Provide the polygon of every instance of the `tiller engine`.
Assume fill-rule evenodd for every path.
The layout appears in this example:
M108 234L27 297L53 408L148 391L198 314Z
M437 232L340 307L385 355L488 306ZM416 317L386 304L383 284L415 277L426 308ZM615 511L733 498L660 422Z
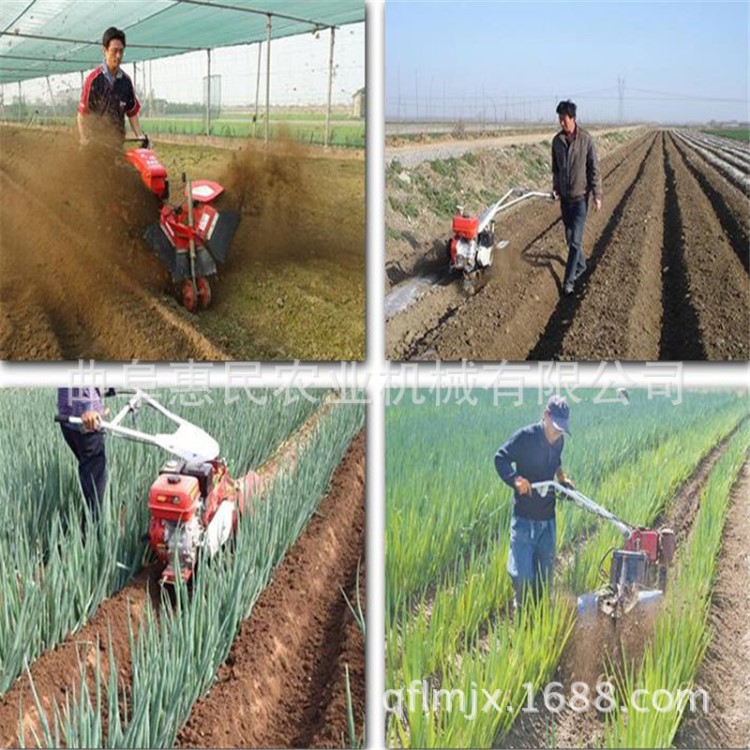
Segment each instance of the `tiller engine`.
M480 216L470 215L459 206L452 222L452 237L446 242L446 251L451 271L462 272L464 290L470 295L483 285L484 275L493 263L494 252L507 246L508 240L496 240L496 215L527 199L537 197L551 199L551 193L529 191L524 188L513 188L487 209Z
M657 530L629 525L572 487L552 481L531 484L533 489L543 496L550 490L556 491L582 508L612 523L623 534L625 541L622 549L609 549L600 562L600 572L606 582L598 592L584 594L578 597L578 612L583 615L600 612L617 620L638 606L650 606L660 601L666 589L668 570L673 561L676 541L674 531L666 527ZM606 558L610 558L609 573L604 570Z
M239 220L239 213L230 211L219 211L212 205L225 190L219 183L207 180L189 181L183 172L180 202L169 204L169 183L166 170L150 148L130 148L126 153L126 158L138 171L145 186L158 197L160 208L159 221L145 229L144 238L170 273L173 282L178 285L181 301L185 308L193 313L198 307L207 308L212 300L208 277L217 274L217 263L225 263Z

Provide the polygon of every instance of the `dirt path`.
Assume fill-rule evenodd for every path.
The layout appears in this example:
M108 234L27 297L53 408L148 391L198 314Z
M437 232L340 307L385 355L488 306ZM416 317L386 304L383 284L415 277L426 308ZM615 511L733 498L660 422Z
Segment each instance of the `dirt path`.
M385 146L385 161L389 162L396 159L404 166L414 166L425 161L458 157L466 153L483 149L501 148L506 146L538 143L551 140L560 128L556 128L528 133L517 133L488 138L458 139L447 138L423 143L413 143L397 146ZM621 132L638 129L643 126L629 126L612 128L596 128L589 130L594 135L602 135L612 132Z
M676 748L695 748L699 747L734 748L750 746L750 714L747 710L746 697L750 676L750 589L746 584L750 573L750 553L747 542L750 537L750 463L746 463L732 494L730 511L725 525L722 553L718 563L717 578L713 592L709 623L714 634L696 679L696 688L703 688L709 695L710 714L686 714L674 742Z
M76 633L68 636L63 643L43 654L30 665L31 677L43 708L49 709L54 701L63 702L67 692L79 684L79 660L83 659L93 667L97 640L100 648L103 673L107 672L109 648L108 641L110 628L113 636L112 644L114 657L121 671L120 679L129 685L131 663L127 629L128 611L134 619L142 612L150 596L157 615L160 607L158 579L161 571L153 567L142 571L115 595L101 604L92 618ZM0 699L0 747L16 747L19 715L23 716L24 728L39 728L35 701L30 686L28 675L24 673ZM273 455L258 471L263 485L269 485L278 472L294 466L300 441L304 442L312 436L314 426L327 406L324 404L301 425L292 436L281 444Z
M544 710L541 701L537 701L542 709L539 714L522 713L502 742L505 748L542 747L548 746L549 738L554 738L554 747L601 747L604 740L604 722L594 710L578 713L566 706L561 712L553 714ZM615 653L619 648L614 632L606 623L597 623L593 626L584 626L577 622L563 653L554 679L562 684L561 692L570 697L572 682L583 681L589 685L591 700L596 696L594 685L605 672L605 652ZM676 531L678 549L685 544L697 512L701 493L713 469L739 428L739 422L700 462L691 475L678 489L665 514L654 523L654 527L667 526ZM620 629L617 637L622 639L628 658L639 662L653 631L653 615L646 614L636 617L631 613L627 629Z
M701 359L720 360L743 359L750 356L750 293L746 271L748 206L742 195L694 155L685 157L668 131L647 134L604 162L604 210L588 216L584 244L589 267L573 298L559 296L566 253L558 207L537 204L522 206L503 221L503 234L513 240L500 257L487 284L473 297L466 298L457 282L434 286L421 300L386 323L387 355L394 359L498 360Z
M364 556L364 434L359 434L333 478L332 487L313 519L275 572L271 584L263 591L250 616L243 624L226 664L219 670L218 681L206 698L199 702L177 739L180 747L282 747L339 746L348 743L344 689L344 664L349 663L357 727L360 732L364 715L364 643L342 594L342 588L352 600L356 579L357 566Z

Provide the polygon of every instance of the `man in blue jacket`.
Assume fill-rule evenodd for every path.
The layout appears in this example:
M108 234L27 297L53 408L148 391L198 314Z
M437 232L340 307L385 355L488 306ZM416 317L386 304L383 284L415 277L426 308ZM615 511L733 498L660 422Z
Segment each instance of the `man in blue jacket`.
M548 401L541 421L518 430L495 453L495 467L502 480L514 489L514 505L511 523L510 554L508 558L507 569L512 579L515 595L513 601L518 610L529 587L537 596L543 582L551 586L554 565L556 540L555 521L555 496L551 492L542 497L530 486L534 483L556 479L562 484L573 485L562 469L561 457L564 446L564 434L569 434L569 407L564 397L552 396Z

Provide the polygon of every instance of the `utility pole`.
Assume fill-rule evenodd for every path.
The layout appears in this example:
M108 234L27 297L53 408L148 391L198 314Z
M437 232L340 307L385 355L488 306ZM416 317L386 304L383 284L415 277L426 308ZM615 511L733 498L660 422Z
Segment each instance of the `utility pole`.
M400 74L400 67L397 71L397 121L400 121L401 117L401 97Z
M619 124L624 124L624 101L625 83L625 79L618 76L617 82L618 94L618 120Z
M419 119L419 89L418 76L418 72L419 71L415 70L415 80L416 110L415 120L418 121Z

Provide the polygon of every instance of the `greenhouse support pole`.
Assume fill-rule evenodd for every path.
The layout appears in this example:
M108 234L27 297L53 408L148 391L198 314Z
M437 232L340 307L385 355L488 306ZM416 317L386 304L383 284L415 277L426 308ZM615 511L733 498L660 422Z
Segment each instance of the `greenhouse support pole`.
M135 61L133 64L133 86L134 92L137 92L137 64Z
M21 82L19 79L18 84L18 116L20 122L22 119L22 93Z
M57 118L57 112L55 100L49 79L49 75L46 76L46 81L51 101L54 117Z
M330 29L329 67L328 72L328 86L327 97L326 118L325 129L324 148L327 149L330 147L330 130L332 93L332 89L334 65L333 63L334 59L335 29L332 25Z
M264 142L266 147L268 146L270 130L270 63L271 45L272 17L268 13L266 26L267 34L267 45L266 64L267 68L266 73L266 112L265 131Z
M257 134L257 127L259 111L259 97L261 65L262 57L261 58L262 50L262 42L258 42L258 58L257 65L256 88L255 103L254 126L253 134L255 138Z
M211 122L211 110L210 112L211 104L211 50L207 48L207 97L206 120L206 136L210 136Z

